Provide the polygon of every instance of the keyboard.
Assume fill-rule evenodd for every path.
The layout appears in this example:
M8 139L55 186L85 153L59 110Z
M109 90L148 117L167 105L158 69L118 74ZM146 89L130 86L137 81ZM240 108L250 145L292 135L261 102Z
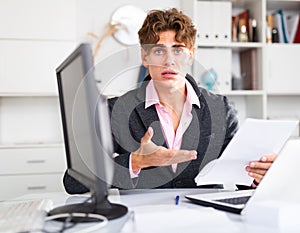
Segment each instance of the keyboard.
M252 196L243 196L241 197L228 198L222 199L217 199L216 201L222 202L235 205L244 204L246 204L250 198Z
M44 199L34 199L36 200L6 201L0 202L0 233L10 233L23 232L43 229L44 223L45 218L48 211L52 208L53 204L52 200Z

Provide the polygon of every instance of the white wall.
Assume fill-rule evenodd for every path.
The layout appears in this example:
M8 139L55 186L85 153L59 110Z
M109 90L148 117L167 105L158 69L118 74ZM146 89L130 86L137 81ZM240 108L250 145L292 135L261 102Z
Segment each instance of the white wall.
M127 47L118 42L113 36L110 36L105 38L95 59L97 77L102 80L102 83L98 86L103 92L111 94L120 94L134 87L138 79L139 71L140 66L136 66L140 61L139 49L135 46ZM100 36L106 31L111 20L113 13L120 7L126 5L133 5L140 8L146 12L153 9L160 9L180 6L180 0L153 0L149 1L133 0L123 0L111 1L104 4L103 1L97 0L77 0L77 40L81 42L86 41L91 43L95 47L97 40L87 35L88 32L92 32Z

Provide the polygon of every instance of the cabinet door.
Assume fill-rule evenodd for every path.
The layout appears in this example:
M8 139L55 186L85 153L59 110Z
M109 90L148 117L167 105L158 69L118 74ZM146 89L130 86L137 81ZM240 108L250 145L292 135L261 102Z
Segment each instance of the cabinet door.
M41 145L61 143L62 141L62 129L61 118L59 110L59 101L57 97L2 97L0 105L0 143L5 145L18 144L34 144Z
M266 47L266 53L268 69L268 73L267 78L266 89L268 93L299 94L300 94L300 75L299 71L300 51L300 46L294 45L274 45Z
M55 41L44 41L22 40L0 40L0 60L1 64L0 75L0 93L57 93L57 85L55 69L59 66L62 61L75 47L75 42Z
M22 39L40 39L45 40L49 39L56 40L74 40L76 37L76 0L53 0L49 1L31 0L22 1L16 0L2 0L0 10L0 37L9 39L13 38Z
M56 148L25 148L5 149L1 149L0 152L1 163L0 164L0 175L30 174L53 173L63 173L66 168L65 156L63 147Z
M11 176L0 176L0 185L1 189L0 196L0 200L4 200L17 197L22 195L36 193L57 192L61 192L64 190L62 182L63 173L59 173L57 174L35 175Z
M204 77L207 72L213 70L216 75L216 82L213 87L213 91L220 92L226 92L231 91L231 69L232 53L231 49L223 48L198 48L196 52L195 57L193 73L194 77L198 82L202 86L206 87Z

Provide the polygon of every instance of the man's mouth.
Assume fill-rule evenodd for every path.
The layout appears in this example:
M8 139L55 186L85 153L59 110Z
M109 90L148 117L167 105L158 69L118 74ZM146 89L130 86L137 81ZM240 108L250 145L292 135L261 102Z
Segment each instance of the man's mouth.
M168 71L163 71L162 74L164 76L172 75L176 75L177 73L177 72L170 70L166 70Z

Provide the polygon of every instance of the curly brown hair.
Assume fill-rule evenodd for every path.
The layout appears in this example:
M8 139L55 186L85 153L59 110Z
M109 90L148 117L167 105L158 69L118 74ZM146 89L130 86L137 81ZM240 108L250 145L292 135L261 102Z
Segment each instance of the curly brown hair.
M191 18L184 14L179 10L175 8L164 10L153 10L148 13L146 19L145 19L141 28L138 32L140 42L141 46L149 44L156 44L160 39L158 34L165 31L172 30L176 32L175 38L177 42L184 43L188 49L192 49L195 43L196 34L196 30Z

